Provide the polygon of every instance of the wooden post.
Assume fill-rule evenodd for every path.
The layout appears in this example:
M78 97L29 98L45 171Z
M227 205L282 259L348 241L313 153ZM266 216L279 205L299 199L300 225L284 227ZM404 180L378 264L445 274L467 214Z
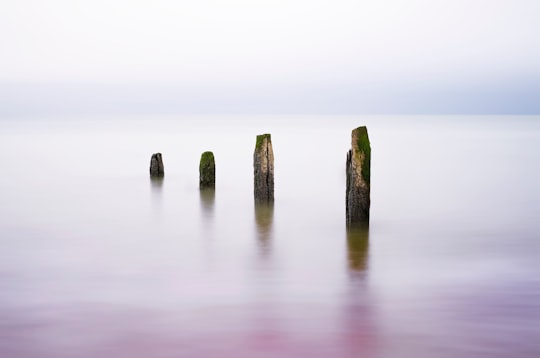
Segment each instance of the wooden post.
M213 153L209 151L205 151L207 152L202 153L200 161L199 170L199 181L201 189L206 188L215 188L215 161Z
M156 153L152 155L150 165L150 176L153 177L163 177L164 175L164 168L162 158L162 154L160 153Z
M274 158L270 134L264 134L262 135L258 135L256 139L256 145L254 153L254 196L256 202L274 202Z
M347 153L346 170L346 218L347 226L369 223L370 209L370 171L371 149L366 126L355 128L352 132L351 150Z

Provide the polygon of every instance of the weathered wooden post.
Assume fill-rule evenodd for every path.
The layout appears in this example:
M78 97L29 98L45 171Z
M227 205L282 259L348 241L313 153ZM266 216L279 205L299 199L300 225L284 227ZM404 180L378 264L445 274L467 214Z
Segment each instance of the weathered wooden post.
M199 170L199 181L201 189L206 188L215 188L215 161L213 153L209 151L205 151L207 152L202 153L200 161Z
M256 145L254 153L254 196L256 202L265 202L269 203L274 201L274 158L270 133L256 136Z
M346 218L347 226L351 226L359 224L365 224L369 223L370 206L370 171L371 149L366 126L355 128L352 132L351 150L347 153L346 168Z
M160 153L156 153L152 155L150 165L150 176L153 177L163 177L164 175L164 168L162 158L162 154Z

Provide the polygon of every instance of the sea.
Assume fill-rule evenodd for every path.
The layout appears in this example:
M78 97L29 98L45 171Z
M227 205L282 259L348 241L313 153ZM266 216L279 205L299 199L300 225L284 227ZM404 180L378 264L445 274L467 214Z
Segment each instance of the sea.
M95 357L379 357L383 358L540 357L540 116L157 116L71 115L0 119L0 357L78 358ZM369 227L347 230L345 218L345 164L353 128L366 125L371 143L371 218ZM267 206L255 205L253 190L253 155L257 134L271 133L275 160L275 203ZM213 151L216 162L216 189L199 190L199 161L203 151ZM150 157L158 152L163 154L165 177L154 181L149 176Z

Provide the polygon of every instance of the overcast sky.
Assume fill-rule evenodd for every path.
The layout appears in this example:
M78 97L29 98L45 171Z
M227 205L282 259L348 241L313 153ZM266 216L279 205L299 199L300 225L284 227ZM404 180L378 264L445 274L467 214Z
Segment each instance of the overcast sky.
M540 113L540 0L353 0L244 0L145 0L4 0L0 4L0 114L55 111L65 112L286 113Z

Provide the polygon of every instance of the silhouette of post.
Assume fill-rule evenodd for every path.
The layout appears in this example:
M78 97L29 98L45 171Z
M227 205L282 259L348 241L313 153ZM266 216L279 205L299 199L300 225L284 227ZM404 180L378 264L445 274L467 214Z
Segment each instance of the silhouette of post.
M152 155L150 165L150 176L153 177L163 177L164 175L164 168L163 164L162 155L161 153L156 153Z

